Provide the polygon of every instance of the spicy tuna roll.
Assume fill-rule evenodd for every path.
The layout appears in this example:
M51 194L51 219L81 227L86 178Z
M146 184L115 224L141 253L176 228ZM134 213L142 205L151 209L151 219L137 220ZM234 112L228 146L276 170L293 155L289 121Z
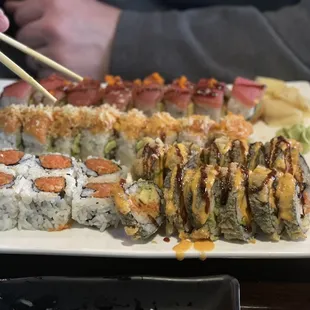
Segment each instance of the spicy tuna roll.
M114 199L117 212L124 227L126 234L134 239L147 239L157 232L163 222L164 201L162 191L152 182L140 180L124 187L120 186L114 191Z
M106 230L109 226L115 227L118 225L119 219L115 209L113 195L112 195L114 187L118 186L118 183L91 183L85 178L80 193L75 193L75 195L72 204L72 218L79 223L83 225L89 226L96 227L101 231Z
M18 229L35 230L56 231L65 229L70 227L71 223L71 206L72 200L76 187L75 180L68 176L47 176L45 175L38 178L29 178L22 191L20 194L20 210L18 222Z

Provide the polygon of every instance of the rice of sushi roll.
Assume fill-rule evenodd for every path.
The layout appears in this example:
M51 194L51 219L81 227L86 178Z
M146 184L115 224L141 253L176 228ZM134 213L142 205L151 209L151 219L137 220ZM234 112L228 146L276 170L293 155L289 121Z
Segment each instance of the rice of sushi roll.
M303 203L301 197L301 192L300 187L298 183L292 174L288 173L283 173L285 174L280 175L277 181L276 192L277 206L279 210L279 218L284 222L285 231L287 235L290 240L301 240L306 238L306 233L309 228L309 215L304 213L304 208Z
M114 157L117 145L116 138L114 134L113 126L116 121L117 116L112 108L103 107L99 108L87 109L83 120L83 127L80 132L80 156L83 161L89 156L95 156L108 158L112 158Z
M143 131L146 125L147 121L147 117L143 113L143 112L135 109L131 109L128 113L122 113L116 122L114 128L118 134L116 155L116 159L129 168L130 168L136 156L136 145L139 140L143 137Z
M256 167L260 165L262 166L266 166L266 160L265 147L263 143L261 142L255 142L250 144L247 159L247 163L246 165L249 170L255 170Z
M176 119L172 117L169 113L164 112L160 112L152 115L148 120L145 127L144 132L144 137L150 137L154 139L159 138L166 144L172 144L177 141L179 134L181 130L180 122Z
M232 112L232 113L244 116L245 119L253 121L257 120L261 116L262 110L262 100L266 87L260 83L239 77L237 77L234 83L231 94L231 98L228 102L228 111Z
M250 241L254 233L255 226L253 225L251 211L247 201L247 188L246 190L248 179L247 172L239 165L235 163L229 164L226 179L225 189L221 192L221 203L219 215L219 226L225 239L229 240Z
M263 232L269 236L271 240L275 241L279 241L281 233L283 229L283 225L280 218L278 216L279 211L277 206L275 197L277 178L277 174L275 170L271 170L265 167L261 166L257 166L254 170L249 173L249 202L251 209L253 219L257 225Z
M34 230L57 231L69 228L71 224L71 206L74 192L76 191L76 186L75 179L69 176L57 176L43 175L37 178L35 177L27 179L27 182L20 194L20 211L18 221L18 228L22 230Z
M125 187L119 186L114 192L114 199L117 212L124 227L126 234L134 239L147 239L157 232L163 222L164 218L163 214L164 210L164 200L162 191L152 182L143 180L139 180Z
M83 225L88 226L96 227L102 232L106 230L109 226L117 227L119 220L117 213L116 213L113 196L113 190L119 183L92 183L85 178L81 185L81 189L79 194L75 193L74 198L72 204L72 219Z
M163 187L164 179L164 160L166 149L165 145L163 143L160 139L144 138L137 143L137 155L132 167L132 175L135 180L142 179L152 181L161 188Z
M176 118L188 116L193 114L193 106L192 97L194 85L190 82L189 82L185 76L183 76L177 79L170 85L166 88L163 99L165 107L165 111L169 113Z
M17 149L21 147L21 141L22 119L21 115L20 110L17 105L12 105L8 107L0 110L0 148L12 148Z
M52 109L41 105L34 107L27 107L22 110L23 125L22 142L24 146L24 151L27 153L31 153L37 155L51 150L52 141L51 132L51 127L53 122L52 113Z
M180 165L176 165L167 175L165 179L164 188L164 195L166 204L165 207L166 229L166 235L168 236L172 235L176 230L181 236L189 233L191 228L186 208L184 202L184 196L186 196L187 190L186 185L190 186L191 179L194 170L184 170Z
M23 189L23 185L24 185L23 181L25 180L23 177L17 176L15 171L5 168L1 167L0 170L0 231L10 230L17 226L19 211L19 194Z
M81 127L81 121L84 113L86 113L84 108L79 108L69 105L61 107L55 107L53 110L53 116L52 133L53 143L52 148L53 152L56 152L68 155L79 157L80 149L80 136L79 127Z
M200 147L204 147L208 141L209 137L209 131L214 123L209 116L203 115L193 115L188 117L180 119L181 127L182 128L179 133L178 141L183 143L185 142L194 143Z
M29 169L35 164L34 161L34 156L29 154L25 154L24 152L18 150L12 149L0 149L0 168L5 167L9 168L13 170L17 173L17 175L27 176L29 173Z
M103 158L97 157L88 157L84 162L80 164L82 174L88 178L88 183L112 183L118 182L122 178L126 178L126 167L120 166L117 162Z
M209 240L216 240L219 238L220 232L219 228L217 224L217 219L219 211L216 207L215 201L214 186L218 174L218 170L213 166L202 166L194 172L190 182L188 182L189 189L184 196L184 201L193 230L190 235L191 239L202 240L208 239Z

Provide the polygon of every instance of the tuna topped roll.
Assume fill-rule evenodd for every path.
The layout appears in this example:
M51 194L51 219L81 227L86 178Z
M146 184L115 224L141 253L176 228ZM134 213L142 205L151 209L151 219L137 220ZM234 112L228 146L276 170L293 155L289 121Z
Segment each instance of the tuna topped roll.
M271 170L262 166L257 166L254 171L249 173L249 202L254 220L258 227L274 241L278 241L283 228L283 225L280 218L278 217L279 213L278 207L276 204L276 199L277 173L275 170Z
M225 239L229 240L250 241L254 233L254 228L250 207L247 200L247 186L248 178L247 171L237 164L235 163L231 163L228 168L225 190L221 194L221 205L219 215L220 220L219 224L221 231Z
M120 186L114 192L114 198L116 209L122 223L125 227L126 234L134 239L147 239L157 232L163 222L164 201L162 191L152 182L140 180L124 187Z
M21 147L22 140L21 136L22 124L22 119L21 110L16 105L12 105L8 107L0 110L0 148L12 148L16 149Z
M109 75L104 78L107 84L107 85L104 92L104 103L109 105L114 106L121 111L125 111L131 107L132 105L132 93L133 83L124 81L118 76L113 76Z
M265 86L254 81L239 77L237 77L234 83L233 88L231 94L231 98L228 103L228 111L229 111L235 114L242 115L248 120L257 120L261 116L262 110L262 98L264 94L265 90Z
M217 222L219 212L215 203L215 182L219 171L213 166L203 166L195 171L190 182L188 182L189 189L184 196L184 201L191 224L192 224L193 230L190 235L191 239L201 240L205 239L214 240L218 239L220 232Z
M192 97L194 86L191 82L190 83L184 75L167 87L164 94L164 98L165 110L169 113L174 117L178 118L179 117L189 116L189 115L193 114L193 108Z
M142 179L152 181L161 188L163 187L164 179L164 159L166 150L165 146L160 139L154 140L150 138L144 138L137 143L137 155L132 167L132 173L135 180Z
M157 73L153 73L153 74L145 78L142 83L139 79L133 83L135 83L133 90L133 97L134 107L142 111L149 116L156 112L162 111L162 102L164 94L164 79Z

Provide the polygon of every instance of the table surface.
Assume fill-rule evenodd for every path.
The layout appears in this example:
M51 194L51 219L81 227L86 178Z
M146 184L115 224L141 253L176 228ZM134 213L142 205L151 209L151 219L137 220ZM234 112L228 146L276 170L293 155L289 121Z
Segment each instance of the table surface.
M118 259L74 257L17 255L0 255L0 278L38 276L54 276L91 277L139 275L182 277L192 277L225 274L231 275L239 280L241 288L241 299L242 309L286 310L291 309L298 310L310 310L310 260L242 260L220 259L208 259L204 262L194 259L181 262L174 260L160 260Z

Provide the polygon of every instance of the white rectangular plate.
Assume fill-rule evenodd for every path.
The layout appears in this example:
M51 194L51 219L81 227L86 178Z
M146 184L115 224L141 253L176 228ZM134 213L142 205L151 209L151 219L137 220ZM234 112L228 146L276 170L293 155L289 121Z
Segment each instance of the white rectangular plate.
M121 228L111 230L101 233L97 230L83 227L74 227L71 229L59 232L22 231L14 230L0 233L0 253L42 254L114 257L149 258L176 258L173 248L177 243L177 239L171 237L169 244L163 240L164 236L158 235L152 240L145 243L137 243L130 241ZM207 257L228 258L310 258L310 233L309 237L306 241L296 242L281 241L277 243L257 240L255 244L245 244L222 241L215 242L215 249L207 253ZM254 140L259 140L264 142L272 138L278 128L272 128L260 121L255 127ZM303 95L310 98L310 85L306 82L293 82L292 84L300 89ZM199 258L201 253L192 249L185 253L185 257L194 257ZM12 81L9 80L0 80L0 91L6 85ZM310 163L310 153L306 157L307 162Z

